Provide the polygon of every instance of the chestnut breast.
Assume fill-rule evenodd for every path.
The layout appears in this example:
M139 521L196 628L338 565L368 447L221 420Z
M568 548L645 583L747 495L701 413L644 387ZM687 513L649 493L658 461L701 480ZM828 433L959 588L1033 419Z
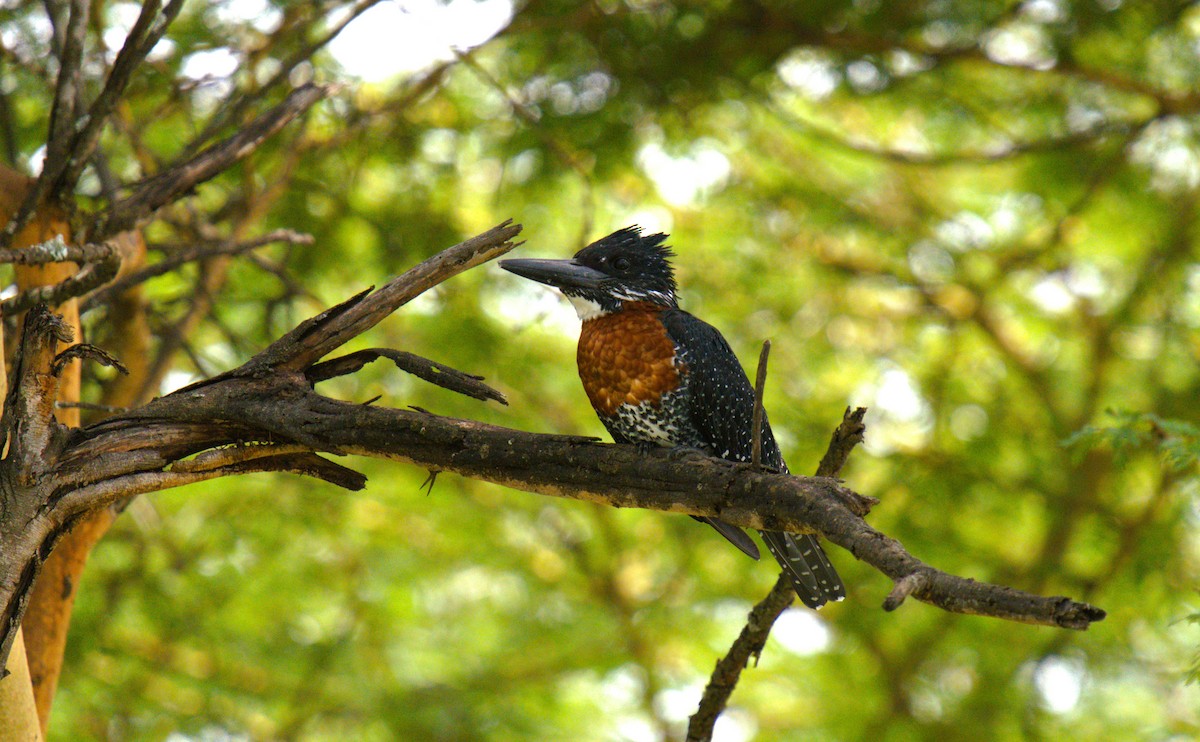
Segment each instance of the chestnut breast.
M663 395L679 388L681 368L676 362L676 349L660 320L661 308L651 304L628 305L621 311L591 319L583 323L577 351L578 370L586 393L598 414L611 418L622 405L658 404Z

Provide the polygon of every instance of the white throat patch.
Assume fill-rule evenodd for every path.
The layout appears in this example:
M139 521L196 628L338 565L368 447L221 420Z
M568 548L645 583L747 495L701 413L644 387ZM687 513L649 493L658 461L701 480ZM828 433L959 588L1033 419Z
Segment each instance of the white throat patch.
M600 317L609 313L602 308L600 304L582 297L566 295L566 297L574 307L581 321L586 321Z

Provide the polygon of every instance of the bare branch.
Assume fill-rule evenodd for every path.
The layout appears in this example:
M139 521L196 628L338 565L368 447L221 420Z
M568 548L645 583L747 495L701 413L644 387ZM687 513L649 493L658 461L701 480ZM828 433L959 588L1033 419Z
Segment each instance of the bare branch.
M217 111L202 130L185 149L185 156L194 152L231 122L239 121L249 107L257 101L263 94L286 81L300 64L310 59L318 51L339 35L344 28L381 0L360 0L348 10L339 22L314 41L302 45L281 62L276 72L252 94L234 97L238 94L234 90L222 104L217 107Z
M477 75L484 83L492 88L507 101L515 116L527 125L543 144L563 165L576 173L583 187L579 216L580 224L580 245L585 244L587 236L591 233L595 214L595 188L592 175L592 163L581 153L542 126L540 113L514 95L506 86L475 59L473 51L456 51L455 55L459 62L465 65Z
M80 261L87 261L78 272L57 284L34 287L15 296L0 302L0 315L9 316L18 314L39 303L57 305L71 298L82 295L111 280L119 271L121 263L121 253L114 243L91 244L80 247L67 247L59 237L26 250L10 250L0 251L0 262L36 264L69 260L71 255L77 255ZM3 260L11 254L13 260ZM34 253L29 256L22 253Z
M895 581L895 586L883 603L884 610L890 611L895 610L911 594L916 590L925 586L926 580L924 575L920 573L912 573Z
M507 401L503 394L482 382L483 377L464 373L409 352L377 348L363 350L311 366L305 373L312 384L356 372L368 363L380 358L390 359L399 368L438 386L481 400L495 400L507 406Z
M209 426L217 419L237 422L241 440L291 441L319 450L386 458L456 473L537 493L615 505L716 518L741 527L802 533L817 532L895 580L921 572L928 582L912 594L919 599L951 611L1078 629L1102 617L1103 611L1063 598L1046 598L941 573L913 557L896 541L868 526L862 517L875 501L848 490L835 480L822 477L807 478L756 470L748 465L700 456L679 461L662 452L639 453L636 447L581 443L576 439L538 435L430 414L337 402L308 391L306 379L281 372L272 376L256 374L247 367L193 386L87 428L62 457L63 475L85 462L93 469L112 454L158 450L166 435L156 430L161 420ZM196 436L189 445L205 447L216 441Z
M129 374L128 370L117 358L101 348L88 343L81 343L71 346L57 355L54 360L51 371L56 376L60 375L64 367L73 360L80 359L91 360L105 366L111 367L123 374Z
M1131 131L1144 126L1150 119L1135 121L1108 121L1085 130L1023 141L999 140L988 148L954 151L932 152L905 150L859 139L850 138L817 122L800 117L783 107L769 101L763 107L778 120L805 136L839 149L865 155L895 164L934 168L969 163L991 163L1002 162L1026 155L1061 151L1093 145L1113 137L1127 137Z
M0 247L7 247L13 238L29 221L49 191L49 186L67 166L69 157L69 144L76 126L78 88L76 81L82 62L82 56L90 5L86 0L71 0L62 50L58 60L59 66L54 99L50 114L49 132L41 174L26 194L19 208L0 234Z
M19 153L13 107L9 99L9 92L0 87L0 137L3 141L3 150L4 162L11 166L15 166L18 161ZM4 68L8 60L6 56L0 54L0 75L8 76Z
M65 169L52 186L50 192L61 198L67 197L74 188L93 153L109 117L123 94L132 75L163 35L182 9L184 0L172 0L160 17L161 0L145 0L140 13L115 60L101 92L89 108L84 126L72 139Z
M258 238L246 241L225 240L214 244L196 245L139 270L135 271L105 285L88 295L81 303L80 312L84 313L109 302L114 297L133 287L146 281L173 271L184 264L213 257L238 255L273 243L282 242L292 244L312 244L313 236L286 229L271 231ZM4 262L2 252L0 252L0 262ZM19 254L26 251L13 251Z
M860 407L853 409L847 407L843 415L843 420L832 435L830 443L817 469L816 476L821 477L837 477L853 449L859 444L863 442L866 428L863 420L868 408Z
M43 265L49 263L64 262L90 263L111 260L117 251L116 246L111 243L76 245L68 245L61 235L56 235L50 239L27 248L11 249L0 249L0 264L9 263L19 265Z
M244 368L262 368L284 366L292 370L303 370L344 343L369 329L397 309L426 291L453 276L505 253L518 245L510 242L523 228L507 220L494 228L444 251L404 273L373 293L366 291L304 322L249 361Z
M703 694L697 710L690 718L686 738L687 742L707 742L711 739L716 720L725 709L729 698L739 682L741 673L748 665L751 659L760 656L776 620L792 603L795 597L795 590L787 573L781 573L772 589L750 612L744 627L726 655L718 661Z
M47 141L45 167L55 170L65 168L69 145L75 126L78 104L76 79L82 64L83 49L91 3L84 0L71 0L69 4L70 10L65 31L62 52L59 56L59 68L53 105L50 114L50 135Z
M318 359L369 328L412 297L467 268L507 251L520 227L506 223L430 259L375 292L366 292L304 323L240 367L85 428L69 431L53 422L54 341L64 337L45 308L32 310L2 424L12 453L0 461L0 479L15 486L3 492L0 521L0 625L7 629L0 644L0 657L6 657L31 583L52 543L79 517L129 496L203 479L252 471L292 471L353 488L363 482L358 474L316 456L317 452L356 454L412 463L430 471L445 471L541 494L720 519L736 526L799 533L819 533L898 582L909 578L913 597L949 610L1080 629L1104 616L1099 609L1064 598L1046 598L948 575L923 564L892 539L872 529L862 518L876 501L857 494L830 477L807 478L756 469L752 465L699 456L680 459L665 451L642 452L634 446L596 444L577 437L540 435L422 412L342 402L316 394L309 376L316 366L318 377L359 361L334 361L322 371ZM861 419L855 428L834 441L850 441L861 435Z
M137 222L184 195L201 183L205 182L254 152L270 137L335 90L337 86L306 84L296 89L275 107L261 115L229 138L202 151L186 161L176 164L136 185L131 195L113 205L101 218L94 231L93 237L103 237L132 228Z

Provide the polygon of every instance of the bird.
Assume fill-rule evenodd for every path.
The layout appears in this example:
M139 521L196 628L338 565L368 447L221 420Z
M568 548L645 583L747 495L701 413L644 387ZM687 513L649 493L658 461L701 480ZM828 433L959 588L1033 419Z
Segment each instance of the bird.
M708 455L739 462L751 462L755 392L733 349L717 329L679 307L671 248L665 245L668 234L643 234L642 228L630 225L596 241L566 259L508 259L499 262L502 269L559 290L573 306L582 322L577 350L578 372L590 403L615 442L681 450L699 450ZM780 563L804 605L814 609L845 597L845 587L815 535L798 535L763 529L760 534L772 556ZM759 560L759 550L751 537L740 528L711 517L695 517L709 525L748 556ZM788 469L764 412L760 437L761 463L784 473Z

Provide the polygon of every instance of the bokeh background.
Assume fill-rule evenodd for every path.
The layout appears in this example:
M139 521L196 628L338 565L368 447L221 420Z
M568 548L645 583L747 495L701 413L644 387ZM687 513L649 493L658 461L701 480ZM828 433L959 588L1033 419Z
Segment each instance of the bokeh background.
M1200 644L1196 418L1200 386L1200 8L1190 3L1118 0L755 2L408 0L400 2L191 2L138 75L103 145L109 167L122 178L152 171L206 125L229 129L250 117L226 104L250 90L272 100L302 80L343 81L346 87L283 137L146 228L154 256L194 234L195 220L248 237L283 227L313 234L313 245L270 246L232 264L159 391L235 366L300 320L510 216L525 225L523 256L561 257L629 223L672 234L684 306L719 327L746 362L773 340L766 404L792 470L812 471L846 405L869 406L868 439L842 473L851 487L882 500L869 519L932 565L954 573L1094 602L1110 616L1084 634L947 614L915 602L884 614L888 580L832 547L850 598L819 613L789 609L717 729L720 740L1191 739L1200 734L1200 686L1189 685ZM51 732L58 739L653 740L679 738L711 668L776 575L688 519L559 501L444 475L427 495L421 469L355 459L371 482L362 494L279 475L228 479L137 499L94 553L81 590ZM327 393L545 432L603 435L574 376L575 313L554 293L484 265L422 297L359 341L413 351L485 377L508 395L509 407L471 401L379 367L324 385ZM10 164L36 174L55 69L43 3L0 3L3 153ZM198 269L191 265L148 284L155 328L165 336L195 301ZM122 42L139 6L97 0L87 46L95 76ZM103 336L103 312L88 317L92 334Z

